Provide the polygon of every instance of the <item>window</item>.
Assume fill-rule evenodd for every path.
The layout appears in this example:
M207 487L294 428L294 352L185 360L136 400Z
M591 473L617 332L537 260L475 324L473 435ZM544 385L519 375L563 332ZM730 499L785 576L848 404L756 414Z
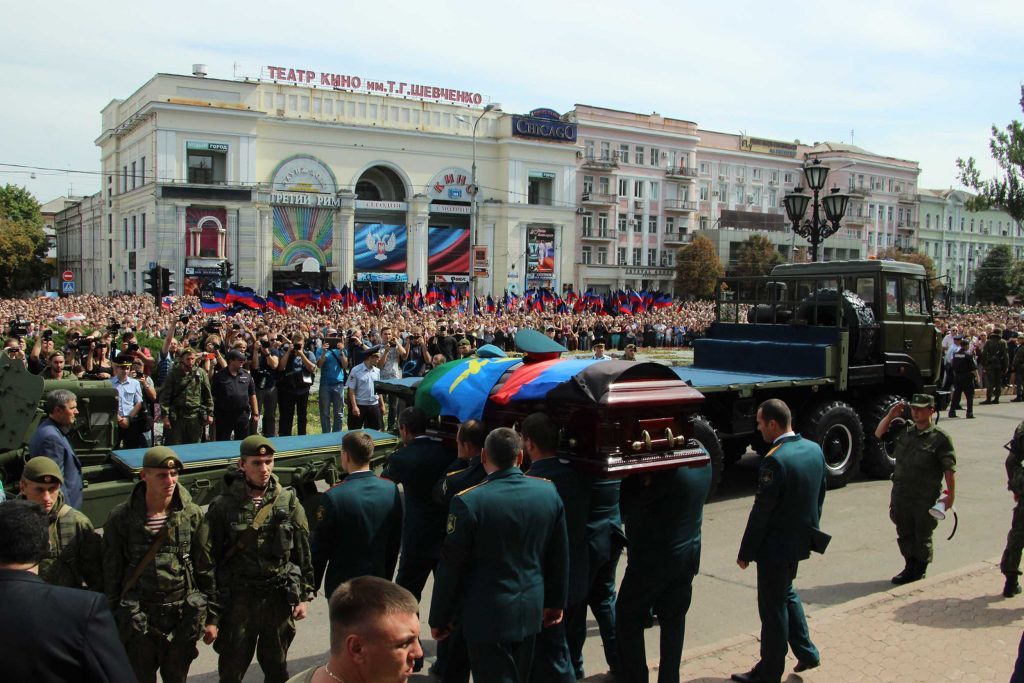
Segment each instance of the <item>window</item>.
M609 142L601 142L601 160L611 160L610 144Z
M873 221L875 218L875 205L871 204L869 204L869 218Z
M650 166L658 166L660 158L661 153L658 148L651 148Z
M592 159L594 156L594 140L584 140L584 154L585 158Z
M778 207L779 205L777 190L773 189L768 189L768 201L769 207Z
M144 155L141 159L140 165L141 173L141 177L140 184L145 184L146 180L146 158Z
M226 181L226 175L227 157L226 152L220 150L200 149L187 150L187 168L188 174L187 183L208 184L222 183Z
M762 169L756 167L752 169L752 176L751 176L753 180L762 180Z
M617 265L626 265L626 247L619 247L617 250Z
M122 184L121 191L122 193L127 192L128 188L128 165L124 165L122 172Z
M892 223L893 219L893 207L889 206L887 212L887 214L888 222Z
M131 164L131 188L135 189L137 185L137 164L134 160Z
M641 146L636 146L636 165L644 165L645 161L644 162L645 154L645 148Z
M608 213L600 213L598 216L598 229L600 237L608 237Z
M724 202L728 202L728 198L729 188L728 184L723 183L718 185L718 190L717 197L720 201Z
M650 198L654 200L658 200L660 196L660 187L658 181L649 181Z
M123 236L122 245L127 251L128 239L128 219L126 216L123 220Z
M592 248L589 246L583 246L581 252L581 263L585 265L591 264L592 252Z
M585 175L582 181L582 192L585 194L589 194L593 192L593 176Z
M702 161L699 164L699 173L702 175L708 175L710 172L710 163Z
M597 265L607 265L608 259L608 252L607 247L598 247L597 254Z
M131 249L133 250L137 249L137 216L133 215L131 218L132 226L132 236Z
M590 237L592 234L592 230L593 214L589 213L582 214L582 229L581 233L583 237Z
M930 218L930 214L926 214L926 229L927 229L931 227L930 222L931 224Z
M626 144L620 144L619 149L619 161L624 164L629 164L629 146Z
M632 265L642 265L642 248L632 248Z
M893 314L897 313L899 301L898 299L897 280L896 276L887 276L885 280L886 295L886 309L887 313Z
M707 201L709 198L709 187L703 183L699 188L699 199L702 201Z
M642 233L642 227L643 221L642 216L637 215L632 221L633 229L633 233Z
M770 171L769 180L772 184L778 184L779 177L779 173L777 170Z
M647 265L652 267L657 265L657 249L648 249L648 261Z
M607 195L610 194L610 180L608 176L603 176L599 178L599 191L603 194Z
M618 182L618 194L620 197L624 197L628 195L628 179L620 178Z
M644 198L644 180L635 180L633 184L634 190L633 196L636 198Z
M656 234L658 225L658 219L655 215L648 218L648 232L652 234Z
M743 185L738 185L735 189L735 201L737 204L741 204L745 202L745 189Z
M107 220L108 226L108 235L112 235L112 214L108 214L107 216L108 222Z
M532 205L544 205L548 206L552 205L554 177L544 177L552 174L546 174L531 172L530 174L528 188L528 203Z
M617 222L618 230L621 232L625 232L627 229L627 217L624 215L620 215Z
M888 179L888 192L892 193L894 190L894 182L892 178Z
M722 163L719 166L719 176L722 178L729 178L729 168L728 164Z
M761 205L761 186L755 186L751 188L752 202L755 205Z
M793 182L793 178L792 173L788 172L784 174L784 183L787 184L792 184Z
M670 250L666 250L663 254L664 265L670 267L674 267L674 253Z
M737 167L736 176L739 182L743 182L746 178L746 167Z
M709 218L705 216L701 216L699 220L699 230L707 230L709 226Z
M904 300L904 313L911 315L927 315L928 311L928 297L926 291L925 282L921 280L904 277L902 285Z
M146 246L146 215L144 212L141 216L141 246L144 250Z
M665 217L665 230L666 234L672 234L674 231L674 217Z

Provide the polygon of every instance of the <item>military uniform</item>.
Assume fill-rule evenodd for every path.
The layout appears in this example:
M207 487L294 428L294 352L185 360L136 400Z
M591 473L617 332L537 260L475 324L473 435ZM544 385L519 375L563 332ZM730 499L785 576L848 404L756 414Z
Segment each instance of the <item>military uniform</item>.
M255 507L243 475L232 473L225 476L225 490L211 504L207 513L213 559L219 584L221 611L207 623L218 625L219 633L213 646L219 655L219 675L222 682L241 681L255 653L268 683L282 683L287 680L287 652L295 634L294 606L313 599L313 575L307 519L301 501L272 475L259 507ZM243 455L274 453L270 442L262 436L249 436L241 442L240 450ZM255 534L246 531L258 522ZM257 518L270 505L270 511Z
M563 608L568 592L568 548L563 505L552 483L524 475L516 466L491 473L484 482L455 496L447 520L447 533L434 584L428 624L434 628L446 628L451 622L461 622L468 646L473 678L486 683L524 683L529 680L534 638L542 628L544 608Z
M324 594L328 599L337 586L350 579L365 575L376 576L390 581L394 575L401 541L402 519L402 502L397 486L389 480L378 477L371 471L357 471L347 475L344 480L322 495L316 513L317 521L311 544L314 579L313 584L317 589L324 580Z
M658 616L661 633L659 683L678 682L685 631L685 618L692 598L692 580L699 571L703 509L711 484L711 467L709 463L700 468L682 467L674 471L630 476L622 484L621 504L629 542L626 569L615 606L618 635L618 667L615 678L624 683L647 683L648 671L644 640L644 624L652 610Z
M968 419L973 418L973 406L977 365L973 356L965 345L961 344L951 357L950 366L954 384L953 398L949 406L948 416L952 418L956 417L956 407L960 405L961 396L965 395L967 404L966 415ZM956 341L959 344L962 337L958 337Z
M169 445L196 443L200 442L207 417L213 415L214 409L211 386L207 374L195 364L191 371L186 371L181 364L177 364L171 370L161 389L160 403L164 415L169 416L171 423L170 429L165 435L165 443ZM179 357L192 350L182 351Z
M1006 578L1003 596L1012 597L1021 592L1019 581L1021 556L1024 549L1024 420L1016 428L1011 440L1007 445L1009 452L1005 461L1008 483L1006 488L1014 494L1015 502L1011 527L1007 537L1007 543L1001 558L1000 569Z
M569 589L563 622L543 629L536 639L531 680L572 683L577 679L569 649L566 634L567 624L576 622L580 611L586 612L586 600L589 590L589 552L587 532L587 524L589 513L589 483L585 483L575 471L556 457L548 457L532 462L527 475L548 480L554 484L564 506L569 548Z
M1024 340L1020 340L1012 359L1012 371L1014 376L1015 390L1016 395L1012 402L1019 402L1024 401Z
M991 336L986 342L982 349L981 356L982 365L985 371L986 387L986 399L985 404L994 403L998 405L1004 377L1009 364L1008 347L1006 341L1001 338L999 330L994 330Z
M244 439L250 433L251 411L250 397L256 395L256 387L252 375L244 369L240 369L237 374L232 374L228 368L222 368L215 373L210 383L214 408L213 412L216 438L219 441L235 439Z
M85 587L95 591L103 591L101 538L95 531L91 521L83 514L65 503L62 492L57 497L48 515L49 543L47 553L39 564L39 576L49 584L77 588ZM33 458L24 467L21 478L38 483L62 483L59 469L53 461L47 458Z
M447 509L455 495L483 481L487 476L482 464L480 455L476 455L467 460L457 459L452 462L445 473L436 483L432 495L434 501Z
M196 646L209 614L215 614L215 588L213 570L210 560L208 530L200 507L192 502L188 490L176 485L164 532L147 529L146 484L140 481L133 489L128 500L114 508L103 527L103 557L105 593L113 606L115 619L134 671L140 683L155 683L158 670L164 683L185 682L191 662L199 655ZM168 447L153 447L144 456L143 467L181 467L181 463ZM130 588L125 592L125 586L160 535L165 535L165 540Z

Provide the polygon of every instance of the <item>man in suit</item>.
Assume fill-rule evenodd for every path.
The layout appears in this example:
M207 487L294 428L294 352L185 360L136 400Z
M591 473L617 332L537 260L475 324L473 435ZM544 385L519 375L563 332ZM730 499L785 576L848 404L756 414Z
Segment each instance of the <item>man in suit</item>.
M530 415L522 422L521 429L525 453L531 460L528 476L543 478L553 483L563 503L569 546L569 587L565 621L544 629L537 638L531 680L562 683L574 683L577 677L568 645L566 630L568 624L576 624L581 612L585 614L589 582L589 553L587 527L589 512L589 487L569 465L556 457L560 429L547 415L539 412Z
M16 500L0 505L0 559L0 641L18 649L16 655L4 658L5 680L45 683L69 683L77 681L134 681L135 677L103 594L47 584L37 575L38 566L48 549L47 515L39 505L25 500ZM59 615L59 628L54 625L54 615Z
M359 576L370 575L389 580L393 577L401 541L402 505L397 486L392 482L377 476L369 468L374 446L372 438L366 432L354 431L346 434L342 440L340 462L347 476L323 495L316 513L317 521L312 540L312 555L314 571L314 586L318 587L324 579L324 595L329 598L339 584Z
M568 548L563 505L552 483L524 476L518 466L523 461L520 437L510 428L498 428L488 435L481 458L488 477L483 483L462 492L453 499L447 521L447 536L434 584L429 620L434 639L444 640L457 620L461 623L467 640L473 679L490 683L526 683L530 678L534 639L541 629L561 622L568 589Z
M774 445L760 465L757 492L737 557L738 566L745 570L751 562L757 562L757 591L761 630L760 660L750 672L732 675L732 680L742 683L777 683L783 674L788 642L798 661L794 669L797 673L819 666L820 655L810 638L801 601L793 586L799 562L808 558L819 526L826 488L824 456L817 444L792 432L790 410L782 400L770 399L759 406L756 417L758 429L765 441Z
M711 485L711 461L700 467L683 467L673 471L633 475L622 482L621 503L628 541L627 565L616 604L617 643L619 656L617 678L624 683L647 683L648 674L644 640L644 626L652 610L658 617L660 628L660 660L658 683L678 683L685 631L685 620L692 598L692 582L699 569L703 507Z

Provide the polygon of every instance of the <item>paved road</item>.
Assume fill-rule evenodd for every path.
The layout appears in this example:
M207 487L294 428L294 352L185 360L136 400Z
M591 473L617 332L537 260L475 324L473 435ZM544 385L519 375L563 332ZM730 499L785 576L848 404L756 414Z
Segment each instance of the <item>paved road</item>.
M797 585L809 613L890 588L889 578L903 567L896 545L894 529L888 518L889 482L858 479L842 489L828 492L822 526L834 536L826 556L816 556L801 565ZM997 406L976 406L977 420L942 420L941 426L952 435L959 461L957 504L961 519L955 539L946 542L952 521L943 522L938 529L933 573L951 571L1001 554L1009 523L1012 500L1005 487L1003 463L1006 452L1003 448L1024 413L1023 404L1004 403ZM703 568L695 583L693 603L687 621L687 648L707 645L758 629L754 570L741 571L735 564L735 555L750 507L757 457L750 453L728 473L718 496L705 509ZM323 662L328 640L325 600L315 603L308 619L301 623L292 651L292 672ZM193 665L191 681L215 681L216 659L210 648L200 645L200 656ZM590 675L606 671L594 622L585 652L586 669ZM649 658L657 657L657 627L647 632ZM434 647L424 622L424 648L432 656ZM255 663L245 681L262 681ZM755 647L750 653L751 665L757 658ZM1001 589L1001 584L992 587L994 594ZM429 583L424 603L429 602Z

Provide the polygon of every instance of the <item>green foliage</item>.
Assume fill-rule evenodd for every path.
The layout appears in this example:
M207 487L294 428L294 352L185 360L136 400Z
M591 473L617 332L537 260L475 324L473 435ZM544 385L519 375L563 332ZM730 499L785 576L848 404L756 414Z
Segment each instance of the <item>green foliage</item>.
M1009 294L1013 295L1020 298L1024 298L1024 261L1015 261L1011 268L1008 280L1009 288Z
M725 274L713 242L701 235L697 235L688 245L678 249L675 282L675 289L678 296L706 299L713 297L717 280Z
M44 225L41 211L41 205L27 189L7 184L0 191L0 218L6 219L15 223L40 228Z
M979 302L998 303L1005 303L1005 296L1010 293L1010 276L1013 263L1010 247L1006 245L999 245L992 248L988 253L977 269L975 283L975 297Z
M47 250L47 242L42 229L43 221L39 202L25 189L8 184L0 189L0 296L10 296L40 288L50 273L50 266L44 262Z
M924 267L926 275L930 283L933 296L937 296L941 293L945 286L944 281L935 279L935 268L933 260L926 254L919 252L904 252L897 248L893 247L888 247L878 253L877 258L881 260L889 259L899 261L919 264Z
M785 260L768 238L764 235L754 234L745 241L740 248L737 264L735 270L735 275L743 277L752 276L762 276L769 275L774 267Z
M967 159L958 158L956 162L959 178L962 183L978 192L977 196L965 203L968 210L977 211L996 208L1006 212L1018 223L1024 220L1024 123L1014 120L1001 131L994 124L991 130L990 149L991 155L1001 170L1002 176L983 181L973 156ZM1024 109L1024 86L1021 86L1020 106Z

